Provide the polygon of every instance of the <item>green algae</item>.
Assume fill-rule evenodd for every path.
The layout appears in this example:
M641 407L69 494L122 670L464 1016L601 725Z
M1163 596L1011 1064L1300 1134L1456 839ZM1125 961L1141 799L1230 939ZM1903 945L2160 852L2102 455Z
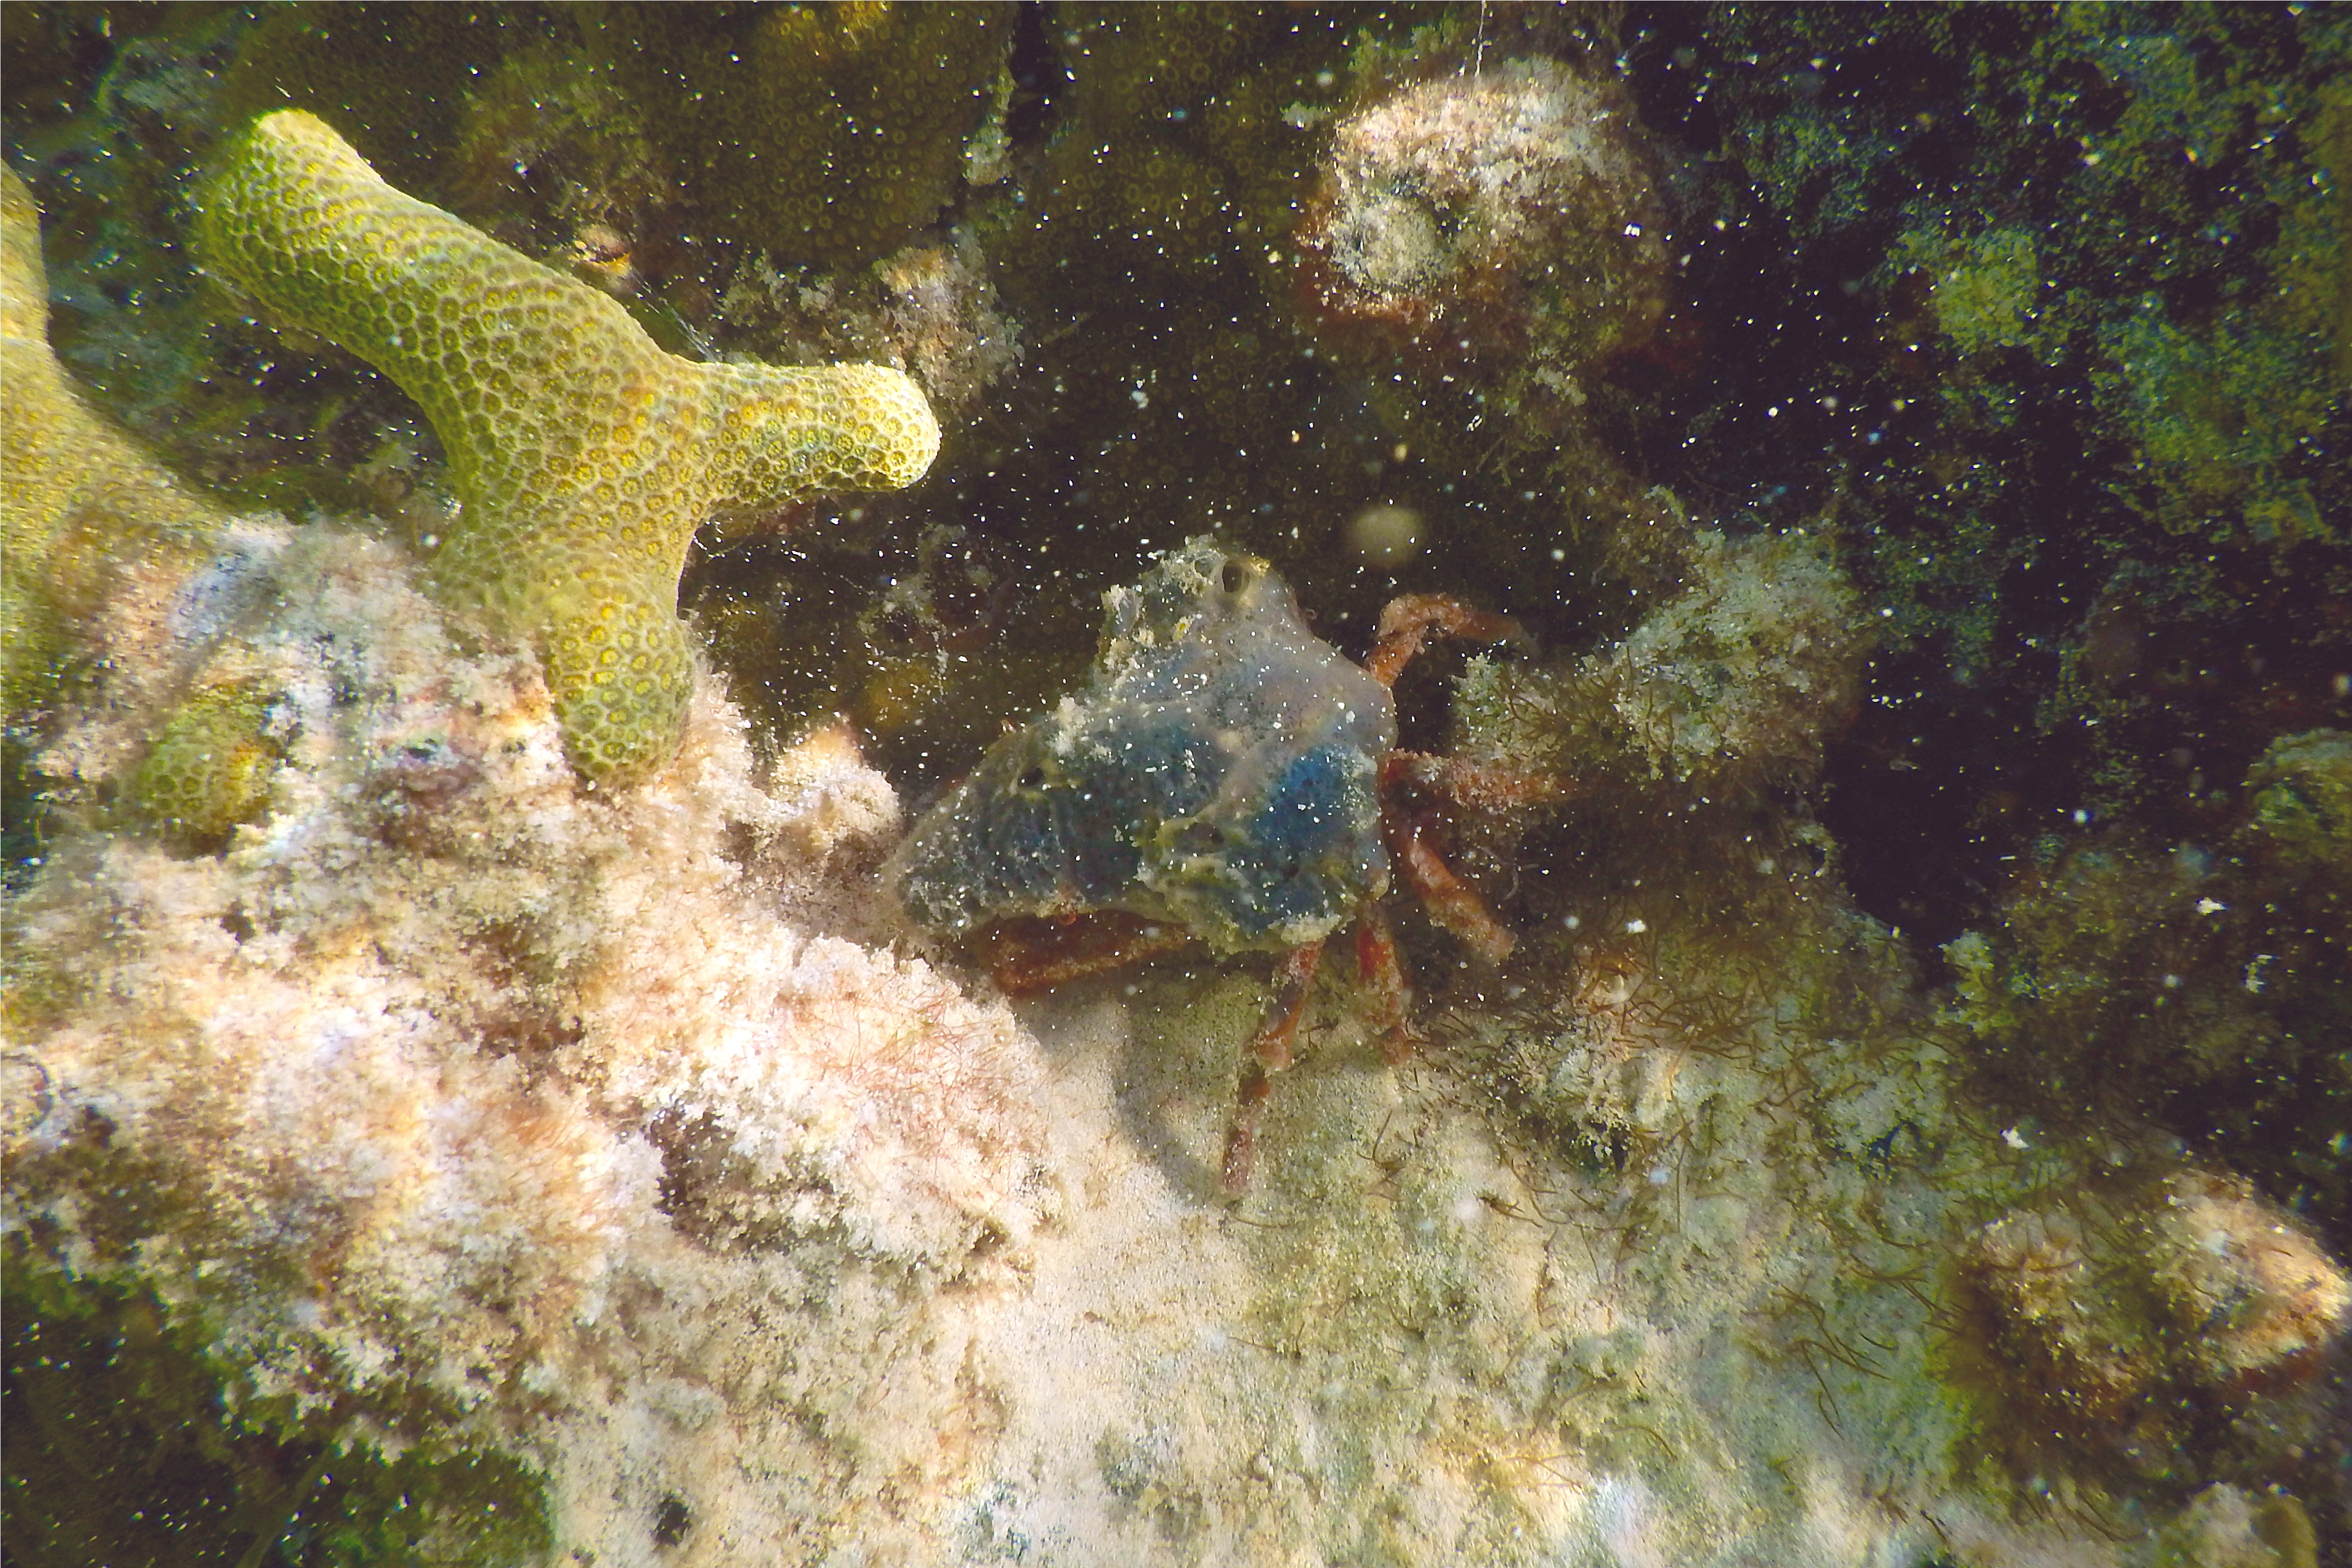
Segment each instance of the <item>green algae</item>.
M1009 15L989 6L861 4L789 5L720 15L682 13L662 5L609 6L593 12L587 44L644 110L648 130L724 204L717 216L740 239L784 259L829 266L858 266L887 254L934 220L961 183L967 144L989 109L1011 31Z
M1785 478L1770 516L1836 495L1858 584L1885 614L1888 647L1827 806L1871 907L1940 936L2009 861L2084 808L2095 820L2146 813L2178 835L2205 831L2242 772L2284 725L2342 722L2343 634L2325 605L2343 591L2342 373L2341 14L2114 7L2071 11L1822 13L1783 19L1729 13L1706 30L1664 26L1647 110L1674 113L1741 170L1747 186L1722 239L1701 242L1697 283L1780 267L1806 301L1777 318L1783 347L1701 308L1735 367L1752 342L1769 373L1726 372L1694 413L1699 462Z
M64 1568L102 1560L126 1568L279 1564L340 1568L436 1564L491 1568L541 1562L551 1541L534 1473L502 1453L457 1448L435 1437L384 1448L331 1412L293 1413L254 1401L233 1365L211 1352L184 1316L137 1287L64 1268L14 1235L0 1254L10 1462L1 1494L12 1559L33 1568Z
M2342 868L2352 862L2344 806L2345 742L2340 732L2322 731L2281 739L2245 779L2244 807L2233 830L2210 844L2166 844L2120 828L2064 849L2014 881L1997 909L1998 924L1960 936L1944 949L1955 980L1952 1016L1974 1039L1980 1089L1997 1104L2031 1111L2055 1125L2084 1126L2103 1118L2150 1118L2253 1174L2327 1225L2341 1226L2352 1203L2342 1138L2352 1106L2352 1060L2338 1044L2352 1015L2352 893Z
M1931 300L1937 325L1963 357L1995 348L2032 346L2036 340L2035 321L2043 289L2033 237L2021 228L1990 228L1965 245L1937 245L1925 237L1906 235L1903 245L1914 263L1931 277Z

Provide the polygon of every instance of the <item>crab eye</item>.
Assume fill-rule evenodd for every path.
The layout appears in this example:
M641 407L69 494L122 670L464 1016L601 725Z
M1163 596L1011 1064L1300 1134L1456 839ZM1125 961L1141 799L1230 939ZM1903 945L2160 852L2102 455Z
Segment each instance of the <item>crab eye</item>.
M1250 574L1246 567L1240 562L1229 560L1224 564L1222 574L1222 584L1224 592L1229 595L1239 593L1248 581Z
M1018 781L1018 787L1030 790L1041 788L1045 781L1045 775L1041 766L1033 765L1023 773Z

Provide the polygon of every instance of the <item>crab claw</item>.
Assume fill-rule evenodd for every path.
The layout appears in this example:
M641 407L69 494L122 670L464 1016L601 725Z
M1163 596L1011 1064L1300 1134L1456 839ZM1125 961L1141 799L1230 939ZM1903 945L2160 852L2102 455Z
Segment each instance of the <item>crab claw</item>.
M1392 686L1397 677L1433 635L1481 642L1528 642L1528 636L1513 618L1475 608L1444 595L1412 594L1395 596L1385 605L1378 624L1375 645L1363 668L1383 685Z

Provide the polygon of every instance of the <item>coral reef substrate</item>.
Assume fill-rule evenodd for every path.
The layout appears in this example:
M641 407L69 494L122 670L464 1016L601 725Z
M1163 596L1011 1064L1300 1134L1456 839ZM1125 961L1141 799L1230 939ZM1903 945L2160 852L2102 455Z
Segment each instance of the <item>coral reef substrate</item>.
M2352 1550L2352 642L2344 418L2352 12L2326 8L507 5L0 9L5 336L5 1520L11 1561L376 1563L1425 1563L2315 1568ZM1388 1061L1344 963L1318 981L1249 1193L1218 1193L1235 1064L1274 983L1247 939L1009 1004L896 907L882 872L911 821L976 766L1054 784L1077 823L1107 752L1086 682L1106 589L1159 647L1190 743L1285 755L1281 694L1329 679L1398 591L1447 592L1520 618L1530 646L1419 659L1393 693L1401 744L1559 781L1431 812L1425 827L1517 940L1497 964L1395 899L1421 1053ZM1128 587L1202 535L1273 563L1297 597L1257 619ZM1007 901L950 855L921 891L942 926ZM1058 913L1066 856L1009 896Z

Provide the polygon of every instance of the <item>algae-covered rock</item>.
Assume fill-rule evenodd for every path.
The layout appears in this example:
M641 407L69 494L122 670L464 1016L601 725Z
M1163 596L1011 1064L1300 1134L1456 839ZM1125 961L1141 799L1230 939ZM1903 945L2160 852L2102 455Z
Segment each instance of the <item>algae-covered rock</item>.
M733 237L783 261L834 267L866 263L886 255L940 214L962 175L967 141L980 126L1010 43L1013 16L1008 9L980 5L901 5L859 0L853 4L747 7L726 13L656 5L594 7L588 39L628 84L651 132L695 174L709 207Z
M1684 588L1616 646L1572 663L1545 668L1480 662L1464 682L1454 715L1469 746L1487 760L1546 768L1575 782L1580 792L1661 791L1689 801L1744 799L1773 786L1803 786L1818 773L1827 741L1852 712L1857 669L1866 644L1851 586L1813 536L1801 533L1730 541L1709 531L1695 536Z
M1986 1440L2023 1469L2059 1468L2088 1474L2159 1468L2183 1446L2192 1422L2222 1418L2258 1397L2273 1395L2257 1442L2283 1447L2305 1440L2319 1411L2306 1391L2330 1345L2352 1319L2352 1283L2291 1217L2263 1204L2242 1180L2191 1170L2048 1195L1989 1225L1954 1258L1956 1376L1979 1402Z
M457 1449L432 1436L388 1457L341 1426L332 1410L309 1413L247 1404L240 1418L223 1419L231 1394L250 1394L235 1365L207 1354L197 1328L143 1287L75 1274L13 1236L0 1245L0 1289L7 1328L5 1417L13 1431L7 1510L12 1557L33 1568L69 1568L99 1559L129 1566L227 1561L281 1543L345 1563L519 1568L541 1561L551 1542L540 1479L528 1465L499 1452ZM125 1510L120 1501L134 1495L146 1505Z
M2268 864L2297 881L2314 879L2340 886L2352 876L2352 735L2340 731L2317 731L2281 737L2269 747L2244 781L2251 799L2245 835Z
M2352 923L2347 923L2343 868L2352 858L2340 810L2343 736L2332 731L2282 738L2244 781L2247 805L2212 844L2168 844L2116 829L2021 871L1996 909L1997 922L1962 935L1945 949L1957 983L1952 1016L1974 1036L1984 1087L2000 1105L2067 1124L2104 1113L2149 1118L2185 1139L2224 1150L2333 1226L2344 1224L2352 1194L2343 1156L2343 1120L2352 1103L2352 1069L2336 1041L2352 1011Z
M1852 561L1858 587L1886 611L1887 648L1830 805L1872 908L1948 939L1966 908L2075 811L2162 821L2164 834L2193 839L2231 809L2221 800L2280 731L2344 722L2344 637L2333 609L2347 582L2339 520L2351 505L2338 453L2346 407L2342 79L2352 43L2343 13L2156 11L2113 7L2046 13L1735 14L1661 37L1652 123L1682 126L1745 183L1723 230L1699 234L1689 274L1715 382L1688 451L1692 468L1773 471L1791 510L1834 489L1872 540ZM1761 317L1738 302L1756 267L1784 270L1799 304Z
M927 1450L958 1419L957 1331L911 1303L950 1276L982 1289L1053 1204L1029 1117L1034 1048L1001 1005L970 1001L942 974L825 931L862 920L857 883L897 821L891 791L843 739L809 745L757 781L740 722L705 677L674 767L636 792L589 791L572 773L537 659L509 647L464 653L403 552L335 522L272 526L247 563L265 607L218 657L257 679L168 706L140 781L154 811L218 807L218 755L269 695L269 816L191 858L107 820L60 834L8 911L7 1244L48 1291L7 1316L64 1334L97 1303L145 1301L169 1344L137 1363L162 1379L143 1405L102 1379L36 1376L46 1419L68 1424L40 1463L69 1463L90 1423L214 1450L237 1479L209 1483L239 1542L303 1541L287 1489L320 1460L311 1521L348 1513L394 1561L538 1560L544 1542L642 1563L683 1539L719 1557L730 1541L864 1535L880 1477L961 1461ZM767 1355L780 1312L822 1338L847 1330L880 1378L845 1377L841 1349ZM805 1484L747 1483L738 1461L752 1451ZM860 1428L856 1463L802 1423ZM214 1436L173 1392L200 1373ZM169 1508L181 1494L152 1477L122 1494ZM56 1518L121 1501L62 1493ZM14 1403L8 1478L49 1472L19 1460ZM112 720L77 709L62 740ZM617 1419L604 1393L624 1385L635 1408Z
M1529 448L1588 435L1585 409L1611 360L1647 349L1670 307L1670 213L1659 153L1642 133L1632 96L1594 64L1537 57L1496 59L1469 78L1455 72L1398 83L1337 121L1314 194L1291 237L1300 254L1294 282L1307 330L1345 364L1381 378L1401 366L1416 387L1386 402L1406 433L1447 447L1482 409L1494 416L1507 449Z

